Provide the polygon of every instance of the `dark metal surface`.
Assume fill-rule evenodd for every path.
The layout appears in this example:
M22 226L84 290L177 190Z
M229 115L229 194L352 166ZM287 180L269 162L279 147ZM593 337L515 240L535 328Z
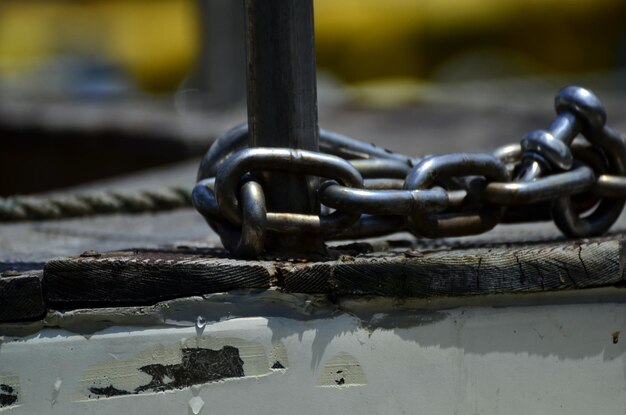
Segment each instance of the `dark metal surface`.
M424 190L374 190L356 189L338 185L333 183L329 183L320 187L321 202L325 205L341 211L378 215L407 215L417 211L426 213L431 212L439 212L445 210L448 204L448 196L446 191L441 188L435 188Z
M478 234L489 230L501 223L553 220L565 235L579 237L601 234L610 228L622 211L626 189L626 144L619 134L605 126L595 129L606 117L603 107L590 91L569 87L559 92L556 101L557 116L547 130L536 130L524 136L520 145L510 145L496 150L494 154L464 153L416 158L388 152L351 138L325 131L322 135L322 150L334 155L284 148L262 148L242 149L246 130L245 125L232 130L208 152L199 170L200 181L194 190L193 203L225 241L225 246L236 246L230 251L239 256L261 256L267 249L262 236L271 231L283 238L295 235L304 240L316 234L324 239L355 239L408 231L420 237L434 238ZM303 214L267 208L263 221L256 216L246 220L247 205L252 198L244 199L238 192L239 184L254 179L265 189L262 179L267 171L312 176L329 179L317 186L322 214ZM242 228L263 222L263 232L247 232L253 238L240 247ZM585 139L578 139L579 132Z
M405 183L405 189L429 189L446 179L468 176L483 176L489 180L502 182L510 180L505 166L493 156L485 154L466 154L452 154L428 158L416 166L407 177ZM447 212L443 214L426 214L416 211L407 216L407 224L413 233L432 238L467 235L485 232L493 228L501 219L504 211L500 206L485 204L476 211L464 212Z
M361 174L365 178L387 178L404 179L411 170L411 166L409 163L390 159L363 159L361 160L352 160L351 163Z
M313 13L313 0L245 0L247 39L247 55L248 121L250 132L250 145L257 147L277 147L315 151L319 150L318 139L319 135L317 107ZM316 190L318 182L316 178L297 174L265 172L260 179L264 188L268 209L273 211L302 214L320 214ZM271 250L311 252L324 250L322 238L303 238L268 235L267 248Z
M241 186L240 197L243 208L243 214L241 230L234 228L228 230L228 237L222 238L225 248L234 253L240 257L255 257L259 255L263 252L263 244L265 237L267 218L266 204L262 187L256 182L252 181L248 181Z
M598 177L598 178L593 190L595 194L607 198L617 198L619 199L626 198L626 177L622 176L602 175Z
M562 89L555 98L555 108L558 115L546 131L536 130L526 135L522 141L523 166L517 176L518 181L532 181L553 171L569 170L573 163L573 156L570 149L575 138L580 132L596 148L602 151L609 161L609 172L616 175L623 175L626 171L626 146L622 138L615 132L604 125L607 117L605 107L594 94L583 88L569 86ZM606 232L618 218L625 202L613 200L602 200L590 212L578 212L573 204L570 196L566 195L555 200L552 209L552 215L557 226L566 236L577 237L594 236ZM584 219L580 213L585 213Z
M278 171L284 173L292 173L300 176L309 175L334 179L346 186L357 188L362 188L363 184L361 175L349 162L335 156L302 150L293 150L281 148L262 148L258 147L242 150L236 153L226 161L218 173L215 182L215 193L221 212L228 221L237 224L241 223L241 212L235 191L243 175L250 172ZM287 209L279 212L289 212Z
M566 236L579 237L596 236L604 233L613 225L620 215L625 204L624 200L608 199L602 199L591 212L584 212L584 216L577 212L570 196L565 196L556 200L553 206L552 213L555 224ZM586 137L593 144L602 150L606 156L609 163L609 174L619 176L626 176L626 144L620 135L605 125L599 132L587 130Z
M294 235L304 240L331 236L350 226L359 219L360 214L339 210L327 215L294 213L281 211L269 213L264 205L264 218L258 214L246 221L246 210L255 209L253 204L265 203L265 197L262 189L249 198L240 202L237 192L241 181L247 184L265 172L275 171L333 179L348 187L358 189L363 187L363 180L358 171L347 160L331 155L301 150L295 150L280 148L251 148L239 151L228 158L221 166L215 179L203 179L195 189L192 195L193 204L207 219L213 228L217 230L227 248L239 256L248 257L258 256L260 252L259 247L263 247L268 231L276 232L283 236ZM253 220L255 231L246 233L251 237L246 238L236 232L220 230L221 224L225 222L243 229Z
M366 170L385 165L394 172L399 171L406 172L399 178L404 179L415 160L409 156L392 152L381 147L341 134L324 129L320 129L319 148L321 152L337 156L354 162L363 169L362 174L366 174ZM249 140L248 124L244 123L234 127L218 138L206 153L201 162L197 176L198 180L214 177L222 163L231 155L241 149L247 148ZM370 159L373 163L368 164L364 161Z
M583 132L587 138L592 128L603 128L606 117L606 112L602 104L591 92L579 87L567 87L560 90L555 99L555 107L558 115L547 130L535 130L525 135L521 143L523 154L523 167L516 178L521 181L530 181L547 173L551 170L567 170L572 167L573 159L570 149L573 141L579 133Z
M552 200L558 197L567 196L584 192L591 189L595 181L595 176L592 169L586 166L582 166L570 171L541 178L528 182L516 182L504 183L493 182L486 185L482 199L486 202L494 204L507 205L525 205Z

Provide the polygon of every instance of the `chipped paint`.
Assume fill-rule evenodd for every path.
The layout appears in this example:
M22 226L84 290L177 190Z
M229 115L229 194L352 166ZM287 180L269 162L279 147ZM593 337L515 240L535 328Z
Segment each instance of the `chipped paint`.
M270 368L273 370L286 370L289 366L288 353L286 348L284 344L280 341L276 341L272 343L272 349L270 355Z
M324 366L318 378L317 383L317 387L339 387L362 386L367 384L366 376L358 360L353 356L347 353L342 352L329 359Z
M193 415L198 415L201 411L203 407L205 402L202 398L198 396L194 396L189 400L188 404L191 411Z
M592 304L598 301L622 303L626 301L626 290L613 287L580 290L529 294L523 293L484 296L405 298L400 301L390 297L350 296L337 298L338 302L329 302L327 295L317 295L286 293L275 290L242 290L164 301L151 306L131 307L118 307L64 311L50 310L45 319L33 322L0 324L0 335L23 337L34 334L45 328L59 328L83 335L89 335L113 326L167 326L172 327L195 326L197 335L201 335L203 330L196 326L200 315L207 324L238 317L282 317L297 320L309 320L331 318L339 313L347 313L360 319L363 326L373 330L380 328L392 329L433 323L446 318L446 310L461 307L498 307L585 304ZM401 319L397 318L398 313L404 314Z
M19 379L17 376L10 374L4 374L0 373L0 411L18 406L20 405L20 392Z
M93 366L86 370L80 382L78 401L177 390L187 388L193 385L200 385L234 378L255 377L271 374L268 364L268 358L262 344L235 338L216 338L208 336L196 336L167 346L158 345L139 353L134 359L124 360L114 358Z
M59 378L57 378L54 383L51 401L51 406L53 406L56 404L61 387L63 381Z
M309 314L285 316L269 306L270 300L254 305L260 316L214 321L213 301L193 301L187 310L182 302L173 303L167 318L151 325L116 326L94 333L89 339L62 329L45 329L30 337L5 337L0 353L0 372L20 376L19 403L0 415L43 414L57 415L166 414L194 414L189 400L200 414L249 413L251 408L260 415L340 413L381 414L422 413L472 415L547 413L558 415L586 415L590 413L622 413L626 403L626 349L623 336L613 345L612 333L626 330L626 303L593 303L551 306L527 305L523 307L459 307L432 314L432 310L418 310L409 300L396 301L397 305L375 301L359 305L364 311L359 313L335 312L332 316L312 319ZM154 377L140 369L151 364L173 371L183 365L183 349L206 349L219 354L228 346L238 349L244 375L161 391L144 390L134 395L135 389L150 384ZM80 323L93 324L113 316L114 309L80 313ZM91 387L107 388L111 398L88 396ZM197 316L207 319L202 336L197 337ZM55 382L63 379L53 407L50 398ZM232 295L222 298L230 311L236 312ZM158 381L169 385L177 375L165 373ZM271 368L277 361L288 369ZM527 304L539 296L527 296ZM120 391L134 393L115 397ZM355 303L349 309L359 311Z

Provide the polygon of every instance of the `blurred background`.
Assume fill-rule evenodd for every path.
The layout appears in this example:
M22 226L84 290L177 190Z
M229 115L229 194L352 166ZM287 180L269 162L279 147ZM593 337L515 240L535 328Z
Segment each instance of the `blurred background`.
M231 126L245 120L245 87L243 2L238 0L0 0L0 196L47 191L186 160L197 162L212 140ZM552 97L560 87L573 83L592 88L608 106L610 123L624 132L626 113L626 2L622 0L315 0L320 125L414 155L449 151L488 150L503 143L517 142L526 130L545 127L553 116Z

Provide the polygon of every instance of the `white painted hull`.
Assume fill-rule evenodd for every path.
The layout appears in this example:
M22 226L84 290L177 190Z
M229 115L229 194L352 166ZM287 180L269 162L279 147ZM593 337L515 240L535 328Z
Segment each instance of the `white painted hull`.
M309 318L272 313L195 325L190 320L165 318L163 326L139 327L111 326L90 336L78 335L64 329L43 328L35 334L22 337L5 336L0 347L0 384L10 385L17 400L3 407L1 414L269 414L480 414L626 414L626 339L620 341L618 332L626 333L626 304L617 301L603 304L515 305L505 307L463 306L447 310L408 311L394 306L395 312L370 313L367 320L350 311ZM186 386L174 378L182 363L182 349L229 351L236 349L243 371L239 376L232 366L220 369L225 377ZM173 375L162 377L161 391L154 391L154 377L139 368L167 366ZM107 389L128 394L110 397L103 391ZM195 302L193 312L203 309L203 302ZM15 327L1 326L6 333Z

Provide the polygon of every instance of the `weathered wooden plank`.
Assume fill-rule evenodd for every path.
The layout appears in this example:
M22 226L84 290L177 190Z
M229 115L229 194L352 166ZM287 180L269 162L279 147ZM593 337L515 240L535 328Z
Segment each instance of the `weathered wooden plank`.
M218 257L224 254L224 250L212 250L208 253L201 252L194 255L182 252L164 252L154 251L132 252L120 252L77 257L56 259L48 262L44 269L46 288L46 297L50 304L56 307L103 306L120 306L134 304L152 304L160 300L249 288L270 288L270 270L259 262L246 262Z
M335 249L336 259L318 262L260 261L242 261L224 258L224 250L212 249L178 251L174 249L161 251L119 252L94 256L57 259L47 263L45 269L47 300L51 305L68 307L152 304L160 300L241 289L277 287L287 292L328 294L332 298L343 295L372 295L400 297L458 296L523 292L539 292L619 285L625 282L623 265L624 257L622 243L615 239L599 239L578 242L566 241L531 244L500 244L457 248L443 247L427 250L423 246L407 243L412 249L397 243L386 251L356 250L351 246Z
M0 322L20 320L38 319L44 316L46 311L46 305L44 299L42 283L44 274L40 271L29 271L19 272L6 271L0 275Z
M329 277L329 290L337 294L366 294L404 297L419 296L444 296L490 294L517 292L535 292L594 287L624 283L622 244L616 240L597 242L580 243L570 242L515 246L501 246L420 253L413 250L408 257L391 256L355 258L351 261L341 261L334 266Z
M316 263L308 265L286 266L278 266L279 284L284 290L289 292L310 293L323 293L328 291L331 283L334 264L325 264Z

